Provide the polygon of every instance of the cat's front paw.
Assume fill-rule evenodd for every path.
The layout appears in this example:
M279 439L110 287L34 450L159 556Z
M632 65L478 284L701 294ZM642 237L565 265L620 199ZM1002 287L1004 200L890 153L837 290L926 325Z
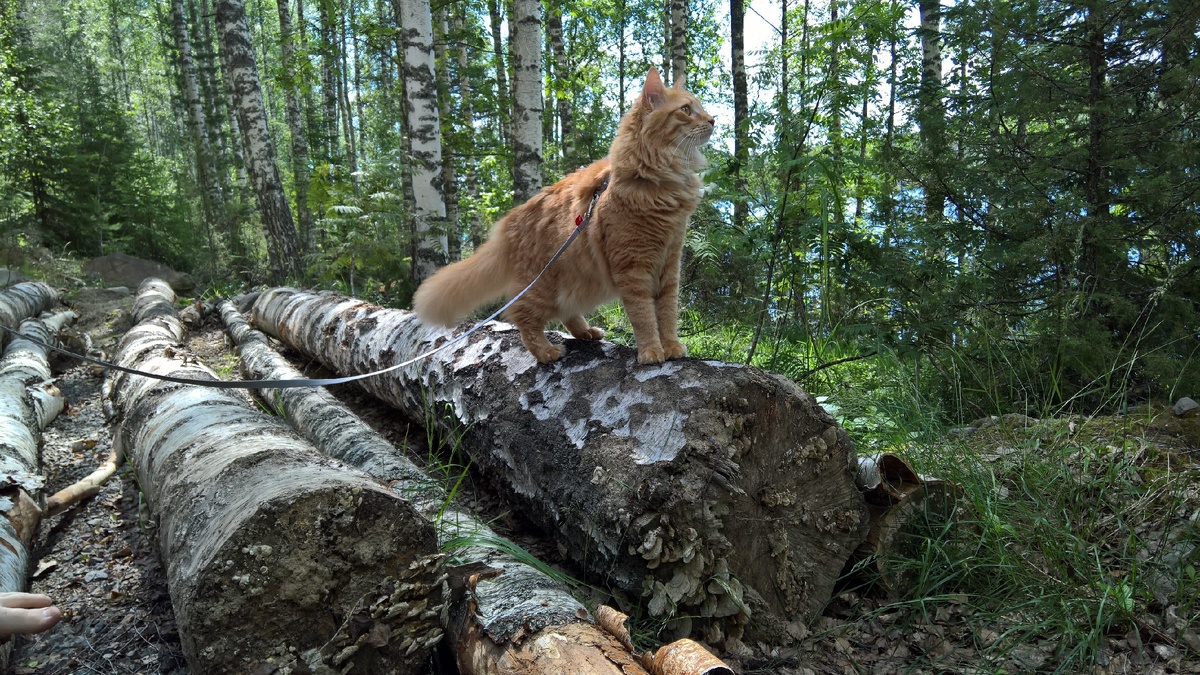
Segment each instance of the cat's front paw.
M532 355L541 363L545 364L552 363L560 359L564 355L566 350L564 346L549 344L544 347L529 348Z
M602 328L594 327L589 327L589 335L584 337L581 339L600 340L604 338L605 332Z
M687 356L687 347L677 340L670 340L663 343L663 346L666 360L667 358L668 360Z
M657 346L639 348L637 362L640 364L657 364L666 361L666 354L661 346Z

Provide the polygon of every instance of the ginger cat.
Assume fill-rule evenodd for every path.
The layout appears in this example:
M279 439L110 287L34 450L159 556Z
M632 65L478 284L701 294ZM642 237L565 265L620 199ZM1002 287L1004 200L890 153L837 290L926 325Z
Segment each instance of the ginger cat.
M424 323L451 325L484 303L518 294L541 270L575 228L576 222L607 178L609 185L599 198L587 227L536 285L507 310L505 318L518 327L523 343L540 363L550 363L564 355L564 347L550 344L544 332L547 323L560 320L576 339L598 340L604 331L589 326L583 315L618 296L632 324L640 363L650 364L687 355L677 335L678 296L681 255L687 224L700 199L701 182L696 172L705 163L698 149L710 140L716 121L680 83L667 89L656 70L651 68L638 101L621 122L609 156L571 174L510 211L495 227L492 236L471 257L440 269L419 287L413 298L414 309Z

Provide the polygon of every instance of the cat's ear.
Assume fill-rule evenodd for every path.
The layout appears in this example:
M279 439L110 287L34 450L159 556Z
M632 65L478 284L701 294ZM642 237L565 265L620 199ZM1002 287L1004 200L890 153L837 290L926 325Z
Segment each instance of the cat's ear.
M677 90L684 90L685 86L686 75L681 73L679 77L673 85L673 88Z
M662 106L665 102L665 88L661 78L657 70L652 66L648 73L642 94L642 98L651 109L656 109Z

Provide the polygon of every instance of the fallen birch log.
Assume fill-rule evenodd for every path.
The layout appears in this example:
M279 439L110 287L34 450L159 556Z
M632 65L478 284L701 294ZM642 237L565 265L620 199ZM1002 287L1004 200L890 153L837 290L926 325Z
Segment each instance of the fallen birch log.
M0 324L15 329L20 322L29 317L34 317L52 308L59 302L60 296L57 290L47 284L40 282L22 282L0 291ZM1 341L7 341L8 337L6 333Z
M830 597L836 577L867 532L869 514L853 479L857 461L846 434L812 398L788 380L756 369L712 361L680 360L653 366L636 366L634 350L603 342L578 345L556 364L538 365L508 325L495 323L477 332L470 340L410 367L361 381L362 387L417 420L431 419L441 432L460 439L480 474L524 506L527 516L551 534L598 585L614 588L644 604L650 616L670 620L676 635L696 634L712 645L745 635L772 644L787 643L803 633L799 624L815 616ZM261 294L254 304L254 325L344 375L388 367L446 341L451 333L422 325L411 312L385 309L342 296L276 288Z
M439 616L444 607L445 581L433 528L416 510L364 473L323 456L282 422L247 406L244 400L224 390L164 382L118 372L105 383L120 422L113 439L127 454L147 502L158 541L185 656L196 673L266 672L302 662L316 672L417 674L442 633ZM136 325L121 340L115 363L144 371L197 379L218 379L179 343L184 332L171 307L172 291L163 281L149 279L141 285L135 305Z
M0 593L27 590L29 550L42 518L44 476L41 469L39 453L41 432L64 408L64 397L52 383L47 349L17 336L9 342L0 361L0 512L4 517L0 518ZM61 328L77 316L66 310L42 320L31 319L21 322L19 333L53 345ZM0 647L0 672L6 672L12 643Z
M587 610L562 583L486 542L500 539L487 525L453 505L445 490L323 388L260 389L255 392L269 408L280 411L297 430L323 452L369 472L412 501L416 508L437 524L440 543L452 547L453 563L492 571L474 579L450 608L448 635L460 672L466 675L514 674L519 675L647 675L634 663L632 654L589 620ZM264 334L250 327L234 304L226 300L217 306L223 322L237 347L245 376L256 379L297 379L305 377L272 348Z

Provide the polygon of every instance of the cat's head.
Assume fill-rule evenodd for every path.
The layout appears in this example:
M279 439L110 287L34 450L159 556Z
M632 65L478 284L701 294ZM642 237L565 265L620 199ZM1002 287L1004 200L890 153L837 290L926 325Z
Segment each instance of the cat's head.
M709 141L715 128L715 120L704 108L700 101L684 88L682 77L673 87L666 87L656 69L650 68L641 95L621 125L613 150L628 154L631 150L638 160L660 170L673 170L694 171L704 166L704 160L698 149Z

